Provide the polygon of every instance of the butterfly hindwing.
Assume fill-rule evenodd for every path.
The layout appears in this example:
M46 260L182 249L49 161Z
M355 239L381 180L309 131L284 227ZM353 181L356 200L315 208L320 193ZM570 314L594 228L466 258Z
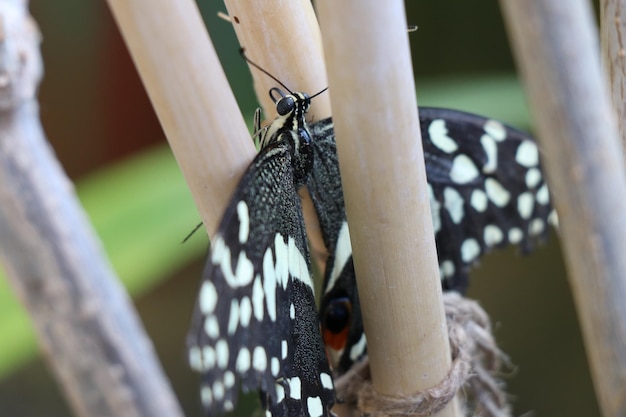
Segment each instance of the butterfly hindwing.
M459 111L421 107L419 113L433 225L443 289L463 292L467 288L469 270L486 250L516 243L525 251L532 249L534 240L546 237L548 224L556 221L541 170L537 146L527 134L490 119ZM339 173L332 170L321 170L313 173L308 187L320 219L320 225L330 253L326 268L320 315L325 343L336 370L340 373L344 372L365 353L366 343L362 325L348 229L342 197L338 199L336 189L324 185L338 180L333 177ZM319 121L310 127L315 140L315 151L319 154L331 153L336 149L330 121Z
M494 120L463 112L437 108L420 108L420 118L432 215L441 275L444 288L464 292L468 284L467 275L471 266L489 249L517 243L525 253L532 249L536 240L546 239L549 223L554 221L548 188L541 170L538 147L532 138L525 133Z

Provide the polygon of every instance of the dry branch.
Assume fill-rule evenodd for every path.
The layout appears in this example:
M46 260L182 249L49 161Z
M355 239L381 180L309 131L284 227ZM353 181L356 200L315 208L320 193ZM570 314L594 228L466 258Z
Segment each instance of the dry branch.
M605 416L626 415L626 398L623 394L626 386L626 262L626 178L616 122L600 64L597 33L588 1L582 0L559 1L553 0L502 1L501 3L538 130L546 170L559 216L561 239L570 280L580 320L597 396Z
M178 416L182 413L154 354L153 348L143 329L130 300L114 274L76 197L72 186L53 154L40 124L35 94L42 72L38 31L27 10L25 1L2 1L0 5L0 68L2 83L0 91L0 256L6 268L9 281L26 307L33 321L42 350L76 415L87 416Z

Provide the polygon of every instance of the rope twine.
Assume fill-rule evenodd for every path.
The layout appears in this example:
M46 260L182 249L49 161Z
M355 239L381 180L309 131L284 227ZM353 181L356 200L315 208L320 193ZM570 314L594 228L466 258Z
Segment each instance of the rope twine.
M463 415L487 417L511 417L511 412L504 390L504 384L498 377L502 365L511 366L508 357L498 348L492 335L490 318L477 302L465 298L455 292L446 292L443 296L452 356L452 363L449 373L439 384L429 389L405 397L385 396L379 394L373 389L367 357L352 367L347 373L336 379L335 384L337 394L356 414L371 417L427 417L435 414L442 409L459 393L465 397L465 405Z

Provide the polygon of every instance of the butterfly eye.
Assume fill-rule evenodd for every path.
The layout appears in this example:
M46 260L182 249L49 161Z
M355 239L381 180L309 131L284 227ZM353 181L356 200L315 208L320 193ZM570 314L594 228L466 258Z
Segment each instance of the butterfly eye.
M342 297L331 300L324 312L322 327L323 327L323 334L325 345L335 350L342 350L346 345L352 313L352 306L350 300L346 297Z
M288 114L294 110L296 102L294 98L294 97L289 95L289 96L282 97L276 104L276 108L277 112L280 116L284 116Z

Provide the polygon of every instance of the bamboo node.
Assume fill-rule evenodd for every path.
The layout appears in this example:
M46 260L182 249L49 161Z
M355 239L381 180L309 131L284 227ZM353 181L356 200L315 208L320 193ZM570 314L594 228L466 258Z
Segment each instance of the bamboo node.
M477 302L466 298L455 292L448 292L443 294L452 358L452 364L449 372L439 384L427 390L403 397L379 395L372 387L367 357L335 381L338 397L358 413L371 417L425 417L434 415L441 410L459 393L465 397L465 410L463 415L479 415L485 417L508 417L512 415L504 390L504 383L497 377L503 365L510 367L509 359L496 345L491 329L490 318Z

